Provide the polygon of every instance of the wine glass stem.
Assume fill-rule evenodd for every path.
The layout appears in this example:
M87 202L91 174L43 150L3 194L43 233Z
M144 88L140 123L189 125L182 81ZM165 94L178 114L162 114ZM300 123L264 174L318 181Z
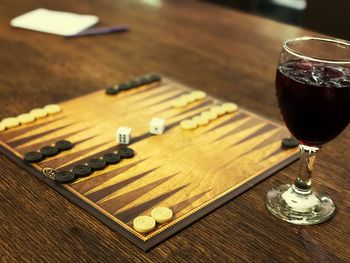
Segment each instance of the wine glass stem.
M301 194L308 195L312 193L312 174L316 155L319 149L318 147L312 147L301 144L299 145L300 151L300 163L298 177L297 177L293 186L293 190L299 194Z

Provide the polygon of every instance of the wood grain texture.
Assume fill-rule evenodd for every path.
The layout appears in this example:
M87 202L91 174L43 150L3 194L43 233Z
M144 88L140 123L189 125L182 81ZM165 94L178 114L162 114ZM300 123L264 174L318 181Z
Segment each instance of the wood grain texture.
M91 175L64 186L50 184L58 191L66 189L68 193L67 198L74 194L74 200L91 214L99 213L98 219L108 220L108 224L144 250L148 250L183 228L240 194L276 171L293 162L298 156L298 148L288 149L281 148L281 139L290 135L285 127L243 109L221 116L207 124L190 131L183 130L178 123L224 102L209 95L202 100L193 102L183 108L174 108L171 102L183 94L189 94L193 89L172 80L162 77L161 81L139 87L134 90L125 91L113 96L107 95L101 90L60 104L62 112L37 121L33 123L12 128L0 133L0 151L6 149L4 153L25 168L41 179L44 169L67 170L78 164L83 164L92 159L102 157L104 153L118 150L114 136L117 127L128 125L133 129L131 144L136 156L129 160L122 160L118 165L110 165L101 171L96 171ZM132 219L142 215L150 215L153 208L158 206L175 207L176 211L169 222L157 225L154 231L144 234L137 233L132 226ZM64 151L53 157L46 159L32 166L23 164L22 160L26 150L37 151L39 146L52 144L61 139L72 141L75 146L68 151ZM164 135L152 137L149 132L149 120L156 115L166 120ZM161 114L159 109L166 109ZM132 107L133 111L125 112Z
M14 1L4 0L0 6L0 51L0 99L2 108L0 118L25 112L52 102L61 101L102 88L121 79L127 79L147 72L158 71L218 96L275 119L281 120L274 95L274 80L275 68L283 39L316 33L251 16L198 1L162 1L160 7L149 5L144 1L125 0L121 1L54 1L43 0ZM279 221L269 214L264 205L264 194L273 186L293 180L297 171L297 164L293 164L199 221L148 253L144 253L100 222L4 157L0 155L0 220L0 256L3 261L58 262L84 261L123 262L272 262L346 262L350 260L348 247L350 218L350 179L349 175L350 133L348 128L343 134L323 148L318 157L314 178L315 186L332 196L337 206L337 213L330 221L319 226L298 227ZM70 39L10 28L9 19L38 7L95 14L101 17L101 25L124 23L131 25L132 32L126 34Z

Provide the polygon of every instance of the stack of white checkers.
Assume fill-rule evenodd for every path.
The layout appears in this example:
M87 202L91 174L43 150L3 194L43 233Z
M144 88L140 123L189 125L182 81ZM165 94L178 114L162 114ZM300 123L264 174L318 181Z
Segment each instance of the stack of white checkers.
M156 225L156 223L161 224L170 221L173 216L173 214L172 210L166 207L155 207L151 212L151 216L144 215L136 217L133 222L133 226L136 231L140 233L146 233L151 231L155 229Z
M236 104L232 103L222 103L224 104L212 106L209 110L203 112L198 115L194 116L192 119L188 119L184 120L180 123L181 128L185 130L191 130L196 128L199 126L207 125L209 122L214 120L226 114L231 113L232 113L238 110L238 106Z
M190 104L203 99L206 98L207 94L204 92L199 90L195 90L187 94L185 94L175 99L172 104L173 107L178 108L184 107Z
M49 104L42 108L36 108L32 110L28 113L21 114L16 117L9 117L4 119L0 121L0 131L4 131L5 129L9 129L17 126L26 124L31 123L38 119L57 113L61 111L61 107L59 105L55 104Z

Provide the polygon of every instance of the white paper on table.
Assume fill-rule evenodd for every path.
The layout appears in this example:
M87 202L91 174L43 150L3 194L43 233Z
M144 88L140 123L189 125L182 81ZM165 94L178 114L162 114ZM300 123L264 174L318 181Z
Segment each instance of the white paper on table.
M11 26L27 29L59 35L66 36L74 35L90 27L98 22L99 18L93 15L83 15L67 12L56 11L40 8L19 16L11 20Z

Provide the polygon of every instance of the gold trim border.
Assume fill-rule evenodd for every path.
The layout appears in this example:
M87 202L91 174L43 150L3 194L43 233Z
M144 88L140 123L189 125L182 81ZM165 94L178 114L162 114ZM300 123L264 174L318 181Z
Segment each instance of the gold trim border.
M289 158L298 153L298 149L289 149L290 153L286 157L275 162L269 167L261 170L237 184L227 190L216 196L207 201L199 206L189 211L185 214L155 231L146 236L142 235L126 224L113 215L103 209L88 199L80 193L76 191L71 187L67 185L62 185L66 190L74 194L97 210L134 235L143 241L146 241L156 236L162 232L176 224L200 210L221 198L233 191L244 184L248 182L257 176L267 171L279 163L285 161ZM23 159L23 155L18 152L15 148L12 148L2 141L0 141L0 145L1 145L9 151L15 154L18 158ZM36 164L30 164L41 173L43 168ZM266 121L271 122L262 117L258 116ZM258 115L252 114L256 116Z
M108 217L119 225L139 238L144 241L146 241L159 234L174 225L188 217L207 206L228 194L244 184L255 178L257 176L269 170L271 167L263 169L249 177L225 191L218 195L212 198L201 205L189 211L185 214L166 225L153 232L146 236L141 235L128 225L123 222L88 199L83 195L75 190L71 187L67 185L63 185L66 189L76 195L84 201L89 204ZM288 159L299 152L295 150L290 150L290 154L288 154L285 158L278 160L278 163L282 162ZM276 161L273 165L273 168L276 164Z
M239 187L248 182L259 175L267 171L279 163L285 161L294 155L299 151L290 149L290 154L286 155L286 157L282 159L279 159L277 163L275 162L269 167L263 169L230 188L218 195L214 197L197 207L189 211L185 214L155 231L146 236L141 235L128 225L123 222L113 215L103 209L88 199L83 195L75 190L71 187L67 185L62 185L66 190L72 193L115 222L126 230L130 232L143 241L146 241L152 238L181 221L214 202L221 198L225 196ZM258 115L241 107L240 110L262 120L266 122L271 123L283 129L287 129L284 126L277 122L271 120L263 116ZM0 145L17 156L18 158L23 159L23 155L18 152L15 148L12 148L2 141L0 141ZM74 100L83 97L91 95L101 93L101 89L81 96L80 97L72 98L61 103L61 105ZM175 82L180 84L186 89L191 90L190 88L180 82L176 81L166 77L163 77L165 84ZM35 169L42 173L43 168L36 164L31 164ZM216 100L223 100L210 96L208 96Z

